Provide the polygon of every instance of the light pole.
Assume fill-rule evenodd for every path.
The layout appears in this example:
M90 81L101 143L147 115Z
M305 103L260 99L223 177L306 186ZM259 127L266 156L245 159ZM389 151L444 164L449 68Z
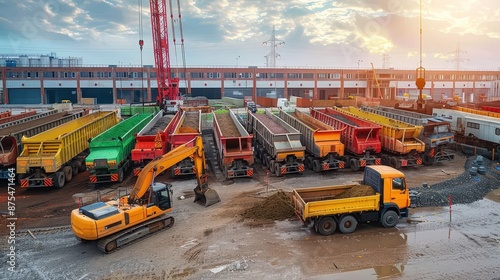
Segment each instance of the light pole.
M236 68L238 68L238 64L240 56L237 56L236 59Z
M357 92L356 96L359 96L359 84L360 80L359 77L359 73L360 63L364 61L362 60L358 60L357 65L358 63L357 76Z

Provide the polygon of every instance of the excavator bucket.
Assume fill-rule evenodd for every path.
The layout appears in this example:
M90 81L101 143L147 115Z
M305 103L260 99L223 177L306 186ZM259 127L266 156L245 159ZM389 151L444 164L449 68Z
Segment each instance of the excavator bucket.
M198 202L206 207L210 206L217 203L221 201L221 200L217 192L213 189L206 187L201 187L199 186L194 189L195 197L195 198L194 202Z

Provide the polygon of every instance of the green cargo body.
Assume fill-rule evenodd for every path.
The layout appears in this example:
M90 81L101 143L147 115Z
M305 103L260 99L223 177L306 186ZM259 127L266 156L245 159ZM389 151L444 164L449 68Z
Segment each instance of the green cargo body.
M153 114L137 114L122 121L91 140L89 149L90 153L86 158L86 166L90 173L89 179L91 184L109 182L122 182L124 178L124 173L130 165L130 154L135 145L136 135L152 118Z
M22 137L23 151L17 159L17 171L21 178L20 182L22 187L45 187L50 186L61 187L80 171L85 170L84 158L87 154L89 146L89 140L118 123L117 112L96 112L69 122L46 131L29 138Z

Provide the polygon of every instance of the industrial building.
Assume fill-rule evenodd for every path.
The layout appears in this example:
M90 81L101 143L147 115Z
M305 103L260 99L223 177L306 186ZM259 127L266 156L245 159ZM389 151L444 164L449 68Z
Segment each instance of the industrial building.
M257 96L276 98L294 96L316 100L325 100L346 99L355 97L393 99L416 99L418 90L415 84L417 72L413 69L335 68L244 67L206 67L172 68L174 75L180 79L179 87L181 93L194 97L204 96L210 99L219 99L223 97L243 98L250 95L255 100ZM109 104L154 101L157 94L156 68L149 66L123 66L111 65L103 67L67 66L21 66L17 65L7 65L0 67L0 102L7 104L48 104L69 100L74 103L81 103L83 98L95 98L97 104ZM465 102L480 102L500 99L499 84L500 71L488 70L426 70L425 75L426 83L423 93L426 99L445 100L459 99ZM39 61L46 61L46 57L41 57Z

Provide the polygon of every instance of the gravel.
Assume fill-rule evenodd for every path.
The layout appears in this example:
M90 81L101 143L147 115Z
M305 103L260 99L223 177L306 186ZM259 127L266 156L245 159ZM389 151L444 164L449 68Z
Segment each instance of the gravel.
M445 206L449 205L450 194L453 204L464 204L469 203L483 199L486 194L499 187L500 171L496 169L498 163L493 162L486 158L479 156L475 156L468 158L465 164L465 169L464 173L452 179L431 185L427 188L423 187L410 190L411 203L413 207ZM480 174L474 171L481 166L485 167L485 174Z

